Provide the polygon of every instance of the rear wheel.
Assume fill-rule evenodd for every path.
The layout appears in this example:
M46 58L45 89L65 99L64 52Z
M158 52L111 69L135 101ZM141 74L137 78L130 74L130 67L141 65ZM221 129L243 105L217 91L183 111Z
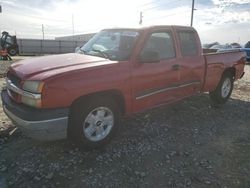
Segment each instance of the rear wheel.
M113 136L114 136L118 129L120 117L120 111L116 103L112 100L108 98L98 98L89 101L81 102L75 106L72 115L72 120L70 124L70 136L76 144L83 148L88 149L92 149L101 147L108 143Z
M209 93L210 95L210 97L215 104L223 104L230 98L233 88L233 76L230 72L226 72L222 77L218 85L215 90Z

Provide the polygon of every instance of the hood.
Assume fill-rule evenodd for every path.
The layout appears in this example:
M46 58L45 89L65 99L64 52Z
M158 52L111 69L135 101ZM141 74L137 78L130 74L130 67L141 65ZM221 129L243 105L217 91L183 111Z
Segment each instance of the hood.
M23 60L13 64L11 68L16 74L22 78L25 78L30 77L34 75L49 71L63 69L67 68L72 70L74 67L78 68L79 65L86 65L83 67L88 67L99 66L105 64L112 64L112 61L102 58L93 56L89 56L81 54L73 53L68 53L70 54L53 55L41 57L37 57Z

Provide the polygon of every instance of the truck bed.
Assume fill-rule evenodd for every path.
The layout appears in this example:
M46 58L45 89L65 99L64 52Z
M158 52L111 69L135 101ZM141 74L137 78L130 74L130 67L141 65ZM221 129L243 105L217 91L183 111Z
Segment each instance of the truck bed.
M232 67L236 70L235 79L236 79L240 78L244 71L245 58L246 56L245 52L244 52L239 49L235 50L233 50L221 52L211 53L204 53L203 55L205 59L206 67L205 82L203 89L204 92L211 91L216 88L218 84L225 69Z

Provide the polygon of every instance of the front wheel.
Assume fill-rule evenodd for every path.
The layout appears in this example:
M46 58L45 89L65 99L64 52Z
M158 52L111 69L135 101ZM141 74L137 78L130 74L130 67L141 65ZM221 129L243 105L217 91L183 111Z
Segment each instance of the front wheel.
M87 149L92 149L101 147L108 143L113 136L114 136L118 129L120 117L120 111L116 103L112 100L108 98L97 98L92 100L83 102L77 105L73 111L71 124L69 125L71 130L71 138L81 147Z
M230 72L226 72L222 77L218 85L215 90L209 93L211 100L216 104L224 104L230 98L233 88L233 77L231 73Z
M8 50L8 53L12 56L18 55L17 54L17 50L14 48L12 48Z

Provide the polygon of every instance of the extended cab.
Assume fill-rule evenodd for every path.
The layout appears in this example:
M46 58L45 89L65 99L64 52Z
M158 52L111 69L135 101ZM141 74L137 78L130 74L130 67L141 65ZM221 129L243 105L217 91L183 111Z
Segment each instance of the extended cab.
M201 92L209 92L212 101L219 104L225 103L230 96L233 88L233 82L244 75L244 68L246 61L246 53L239 51L207 54L203 54L198 34L194 28L181 26L153 26L139 29L110 29L104 30L97 34L76 53L39 57L21 61L12 65L7 74L7 88L1 92L4 112L24 133L33 138L43 140L52 140L70 138L82 146L92 148L98 147L108 142L117 130L121 116L127 115L143 111L147 109L174 102Z

